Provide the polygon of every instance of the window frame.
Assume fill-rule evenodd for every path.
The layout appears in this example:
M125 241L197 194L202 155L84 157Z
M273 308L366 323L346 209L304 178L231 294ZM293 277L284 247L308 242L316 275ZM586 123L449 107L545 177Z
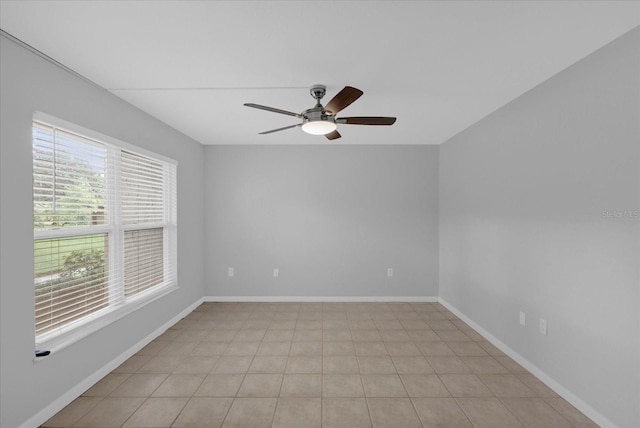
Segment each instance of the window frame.
M77 320L36 335L35 316L34 312L34 327L35 349L44 349L54 352L66 347L158 299L178 289L177 278L177 161L131 144L41 112L35 111L32 120L32 130L37 122L67 131L74 134L104 144L107 149L107 157L120 156L123 151L132 153L161 163L166 171L163 184L163 207L165 219L161 222L126 224L122 221L119 201L122 196L122 187L118 182L121 178L119 169L120 159L116 163L119 168L106 176L107 199L106 203L107 223L100 225L38 230L34 227L33 242L43 239L59 238L99 234L105 234L109 242L109 265L105 267L108 271L109 302L107 306L90 313ZM124 240L126 231L159 228L163 228L163 259L164 281L129 297L125 297L124 268ZM35 312L35 287L34 289L34 310ZM33 273L35 279L35 258ZM34 207L32 200L32 213Z

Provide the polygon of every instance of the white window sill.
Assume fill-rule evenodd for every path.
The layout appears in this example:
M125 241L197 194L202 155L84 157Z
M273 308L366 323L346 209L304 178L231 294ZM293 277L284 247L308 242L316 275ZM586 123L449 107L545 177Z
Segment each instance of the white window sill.
M65 332L58 334L53 337L36 342L36 349L50 351L49 356L37 357L33 356L33 362L37 363L42 361L59 351L70 346L88 336L124 317L154 301L169 294L178 289L177 283L173 283L137 296L136 296L126 303L114 309L90 316L81 324L77 325Z

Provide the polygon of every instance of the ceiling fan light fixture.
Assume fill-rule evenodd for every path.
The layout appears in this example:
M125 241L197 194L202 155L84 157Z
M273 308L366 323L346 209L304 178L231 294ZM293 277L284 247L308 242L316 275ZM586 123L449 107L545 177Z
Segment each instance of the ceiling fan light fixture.
M317 135L325 135L330 133L336 130L337 126L335 122L326 120L317 120L313 121L308 121L302 124L302 130L308 134Z

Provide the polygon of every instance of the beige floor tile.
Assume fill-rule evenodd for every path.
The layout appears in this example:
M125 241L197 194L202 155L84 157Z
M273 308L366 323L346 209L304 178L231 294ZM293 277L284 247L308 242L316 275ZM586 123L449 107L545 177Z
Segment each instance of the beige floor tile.
M381 342L382 340L377 330L365 330L363 329L357 330L352 329L351 334L354 342L377 342L375 341Z
M476 374L508 374L510 371L503 366L494 358L490 356L486 356L484 357L461 357L462 361Z
M173 372L175 374L185 374L189 373L194 374L203 373L205 374L210 372L213 368L218 359L219 358L214 356L208 357L190 356L183 359Z
M247 374L244 379L237 394L238 397L277 397L279 396L283 378L283 374Z
M355 355L360 356L389 356L387 349L383 341L374 341L370 342L366 341L360 342L354 342Z
M222 426L224 428L268 428L271 426L276 406L277 398L236 398L233 402L230 408Z
M254 356L256 353L261 342L255 341L249 342L239 341L231 342L224 352L223 356Z
M292 328L290 329L271 329L267 330L263 340L265 342L284 342L293 340L294 333L294 329Z
M273 319L269 324L269 330L294 330L297 322L297 320L291 319ZM293 315L286 315L290 317Z
M411 402L408 398L367 398L367 403L369 408L370 414L374 428L404 427L409 428L421 428L423 427L415 411Z
M227 342L203 341L198 344L190 353L191 356L218 356L222 355L230 343Z
M407 393L398 375L362 375L361 377L366 397L408 397Z
M483 348L488 354L494 356L494 357L501 356L505 356L505 354L495 346L483 338L483 339L477 342L477 344ZM471 337L474 334L478 334L472 330L469 330L464 333Z
M527 427L539 427L570 428L572 425L559 413L541 398L505 398L500 401Z
M405 330L410 331L412 330L421 331L431 330L429 326L422 320L414 319L410 319L412 320L400 320L400 322Z
M108 395L112 392L126 380L130 375L125 373L116 373L112 372L103 378L82 394L83 396L87 396L104 397Z
M534 397L536 396L535 392L528 387L514 375L508 374L510 375L479 375L479 377L483 382L486 385L492 390L496 397Z
M446 388L437 375L399 375L410 398L411 397L449 397L450 393Z
M555 397L553 398L545 398L546 402L557 411L566 419L575 426L581 428L596 428L597 425L573 406L561 397Z
M124 428L171 427L174 421L187 403L188 399L175 397L171 398L150 398L146 400L126 422L123 426Z
M259 347L256 354L258 356L288 356L291 348L291 341L286 341L284 342L262 342Z
M438 311L430 311L425 313L421 314L421 318L427 322L437 320L446 320L446 318L443 314Z
M193 397L186 405L171 427L182 428L220 428L233 400L232 398L221 398Z
M331 330L327 329L323 329L323 342L348 341L352 341L352 337L349 329L333 329Z
M364 392L360 375L323 375L322 382L322 393L323 397L364 397Z
M455 400L452 398L412 398L412 401L421 421L425 427L442 428L473 428L471 423Z
M309 342L307 341L321 342L323 339L323 332L322 328L317 330L295 330L294 333L293 342Z
M476 341L478 342L483 341L486 339L478 333L469 328L461 328L465 335L469 337L472 341Z
M439 336L432 330L408 330L407 333L411 340L415 342L420 342L439 341L441 340Z
M322 401L322 428L369 428L372 426L367 405L364 398L324 398Z
M278 373L282 374L285 370L287 361L287 356L255 356L249 368L248 373Z
M69 427L72 425L98 404L102 399L102 397L79 397L43 424L41 428L52 428Z
M284 377L280 393L280 397L320 397L322 394L322 376L318 374L285 374Z
M85 427L110 427L122 425L138 408L146 399L142 397L106 397L97 404L75 423L74 426Z
M236 394L244 378L244 374L210 374L202 382L194 394L195 396L214 397L234 397Z
M137 374L133 374L129 377L111 393L111 396L118 397L149 397L167 377L169 375L163 374L145 374L139 373Z
M494 357L498 362L506 368L512 373L516 374L525 373L528 371L515 361L508 356L504 355L505 356L498 356Z
M233 341L237 334L238 334L239 330L227 330L215 329L203 340L206 341L229 342Z
M398 374L429 374L434 373L434 370L424 357L420 356L395 356L391 357L394 364L396 368Z
M457 356L488 356L487 352L476 343L471 341L465 341L457 342L451 341L447 343L448 347L452 349Z
M349 341L343 341L339 342L323 342L323 356L354 356L355 352L353 342Z
M272 428L298 428L302 427L309 428L321 428L321 411L322 407L320 398L296 398L290 397L288 398L282 398L278 399L277 405L273 421Z
M321 319L298 319L298 320L295 327L296 330L318 330L322 329L323 324Z
M298 321L305 320L322 320L322 315L321 308L320 308L316 310L305 310L300 312L298 317Z
M238 331L243 327L244 323L243 321L237 320L222 320L216 323L217 329L224 330L233 330Z
M291 356L288 360L286 370L286 374L318 374L322 372L322 356Z
M157 355L160 351L168 345L172 341L159 340L157 339L144 346L141 350L136 353L136 355L141 356L153 356Z
M350 322L350 327L352 331L357 330L364 330L377 331L376 326L373 320L355 320ZM379 340L381 339L376 339Z
M486 386L476 375L468 374L445 374L440 376L440 378L453 397L492 397L493 393Z
M403 326L402 325L399 321L395 320L375 320L374 323L379 331L384 330L403 330Z
M113 371L113 373L134 373L147 363L152 357L150 356L142 356L134 355L128 359Z
M293 406L296 398L313 398L315 412L323 402L323 426L370 426L369 409L377 426L404 424L393 412L408 405L408 396L425 426L470 426L469 417L479 426L528 425L594 427L594 423L440 304L372 303L228 303L204 303L100 381L42 427L69 426L74 423L88 426L166 424L172 406L160 406L158 398L178 398L182 405L193 395L175 422L176 426L220 426L228 410L235 406L234 412L224 423L228 426L251 426L253 422L267 426L300 426L300 420L315 424L312 413L306 415L303 405ZM271 418L261 416L261 402L235 398L237 394L268 399L266 408ZM287 398L276 413L275 398ZM369 400L369 408L362 398L365 392ZM119 403L125 403L121 410L114 409Z
M456 326L450 321L445 319L446 320L431 320L427 321L427 323L431 329L436 330L458 330Z
M323 373L330 374L359 374L359 369L357 360L355 356L326 356L322 358L323 369Z
M261 329L266 330L266 328L269 324L272 319L273 315L267 316L263 316L260 318L253 318L256 317L260 317L260 314L252 314L249 319L245 321L242 329Z
M379 333L381 337L384 342L406 342L411 341L411 339L407 332L403 330L380 330Z
M456 356L452 349L448 346L446 342L442 341L441 342L438 337L438 341L416 342L416 345L426 357Z
M324 329L348 329L351 327L350 326L349 322L345 319L324 319L322 323L323 330Z
M434 357L429 356L427 359L430 364L434 369L436 373L441 374L463 374L472 372L470 368L466 366L460 358L451 356L443 357L438 356Z
M185 356L172 356L158 355L151 358L148 362L138 369L137 373L161 373L168 374L172 372L181 363Z
M206 374L170 374L164 381L155 391L152 396L155 397L189 397L193 395L205 378Z
M238 333L234 339L234 341L250 342L257 341L262 341L265 336L266 331L267 332L266 328L257 328L259 329L251 328L242 328Z
M203 340L208 336L210 332L206 329L198 330L188 329L190 330L184 330L177 334L173 341L180 342L199 342Z
M422 354L420 350L416 346L413 342L386 342L385 345L390 356L421 356Z
M289 355L292 356L318 356L322 355L323 342L319 341L302 341L298 342L292 342Z
M531 374L529 373L515 375L538 395L538 396L548 398L559 397L556 393L541 381Z
M246 373L252 361L253 357L249 356L221 356L218 360L211 372L212 373Z
M199 342L174 342L169 343L166 347L164 347L162 351L162 355L167 356L185 356L189 355L195 348Z
M461 331L457 329L453 330L435 330L434 328L435 333L439 336L441 340L449 342L450 341L471 341L471 339Z
M456 400L467 416L476 428L494 428L498 427L503 428L521 427L523 426L507 408L496 398L458 398Z
M382 356L359 356L357 358L359 369L361 374L396 374L397 372L395 367L390 357Z

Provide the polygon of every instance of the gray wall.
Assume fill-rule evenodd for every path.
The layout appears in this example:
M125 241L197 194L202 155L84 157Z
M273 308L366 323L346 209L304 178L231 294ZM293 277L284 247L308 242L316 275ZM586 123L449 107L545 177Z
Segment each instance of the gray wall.
M442 145L440 151L440 296L620 427L640 427L639 363L640 241L640 137L639 126L640 32L637 28L525 94ZM537 332L540 317L547 319L549 332L546 338ZM604 212L631 211L630 217L607 217ZM527 327L519 326L519 310L527 312Z
M205 294L211 296L346 296L361 297L384 296L438 296L438 146L364 146L324 144L300 146L210 146L205 149L206 253ZM229 265L236 269L233 279L226 276ZM280 278L273 278L273 268L280 268ZM394 277L387 277L387 267L394 268Z
M1 186L1 258L0 317L1 411L0 426L9 428L20 425L84 379L168 321L203 295L203 239L201 231L203 222L202 183L203 171L202 146L117 98L63 71L5 38L0 36L1 116L0 170ZM31 146L31 121L35 109L178 160L179 234L178 250L179 290L155 302L36 364L32 363L34 347L33 290L32 163Z

